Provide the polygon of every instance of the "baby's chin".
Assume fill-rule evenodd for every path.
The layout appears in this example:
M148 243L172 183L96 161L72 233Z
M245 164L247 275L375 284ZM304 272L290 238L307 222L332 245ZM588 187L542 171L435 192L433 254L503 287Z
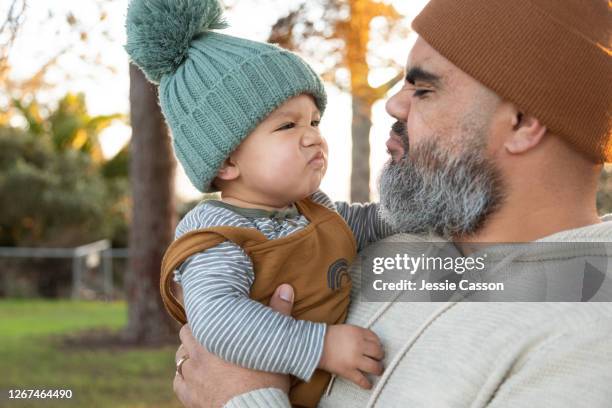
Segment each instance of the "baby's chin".
M293 183L290 185L283 185L282 181L287 181L285 180L279 180L275 183L270 180L265 185L261 185L262 188L259 192L259 194L269 197L275 201L290 204L308 197L315 193L319 189L325 173L325 167L321 172L308 174L300 180L302 182ZM272 190L268 188L272 186Z
M310 190L307 196L309 196L313 194L320 189L320 186L322 182L326 172L326 168L324 168L321 173L319 177L315 180L309 190Z
M292 203L309 197L313 194L318 191L321 183L320 179L318 182L314 183L307 187L309 188L300 189L300 191L296 191L292 194L290 199L288 201L292 202Z

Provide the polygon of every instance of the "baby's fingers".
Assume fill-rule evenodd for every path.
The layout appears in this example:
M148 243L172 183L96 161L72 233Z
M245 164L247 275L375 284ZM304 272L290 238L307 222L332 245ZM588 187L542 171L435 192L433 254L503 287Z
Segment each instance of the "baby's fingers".
M363 350L363 354L376 360L382 360L384 357L384 352L383 347L379 344L375 344L371 342L370 342L365 341L363 345L364 349Z
M352 370L347 374L346 378L351 381L353 382L360 387L364 389L370 389L372 385L365 375L358 370Z
M365 356L363 356L359 361L358 366L359 370L368 373L379 376L383 374L384 368L382 362L375 360Z
M380 344L380 340L378 336L372 331L368 329L365 329L363 332L363 337L366 341L378 344Z

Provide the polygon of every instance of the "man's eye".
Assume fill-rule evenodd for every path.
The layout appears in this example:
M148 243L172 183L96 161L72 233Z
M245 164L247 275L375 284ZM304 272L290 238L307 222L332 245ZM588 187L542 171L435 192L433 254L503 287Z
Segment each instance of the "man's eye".
M413 96L417 97L421 97L431 92L431 90L425 89L416 89L413 94Z
M295 123L287 123L278 128L277 131L283 130L287 130L291 129L295 127Z
M315 120L311 122L311 126L316 127L318 127L320 123L320 120Z

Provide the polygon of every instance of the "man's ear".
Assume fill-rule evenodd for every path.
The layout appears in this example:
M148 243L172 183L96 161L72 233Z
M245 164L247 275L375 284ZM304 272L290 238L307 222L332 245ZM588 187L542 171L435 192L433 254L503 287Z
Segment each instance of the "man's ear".
M547 130L545 126L535 117L516 110L512 122L512 133L508 139L504 142L504 147L509 154L522 154L536 147L542 140Z
M239 177L240 173L239 168L231 156L226 159L221 167L218 172L216 177L221 180L227 181L234 180Z

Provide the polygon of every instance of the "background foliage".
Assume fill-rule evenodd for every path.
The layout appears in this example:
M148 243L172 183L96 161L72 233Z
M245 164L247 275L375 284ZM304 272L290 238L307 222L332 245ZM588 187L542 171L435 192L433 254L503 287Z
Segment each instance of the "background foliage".
M87 111L83 95L67 94L47 116L42 115L36 102L25 103L14 102L27 124L25 129L0 125L0 207L4 209L0 214L0 246L31 246L70 247L109 237L118 245L125 246L129 203L127 179L127 148L108 161L103 160L97 136L107 126L121 115L90 117Z

